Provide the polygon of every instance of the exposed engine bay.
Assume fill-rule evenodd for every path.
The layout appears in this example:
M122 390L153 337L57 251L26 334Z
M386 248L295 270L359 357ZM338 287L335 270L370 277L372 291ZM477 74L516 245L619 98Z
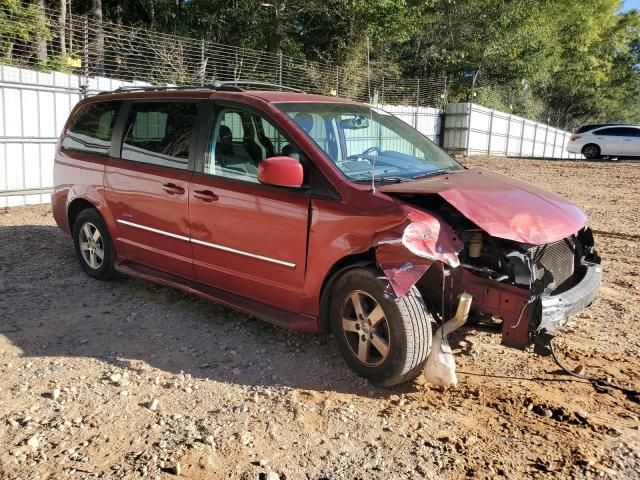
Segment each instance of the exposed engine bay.
M433 283L437 281L433 274L427 274L421 282L432 283L425 286L424 291L442 290L441 299L433 298L432 302L454 304L456 296L467 291L474 296L472 310L498 319L503 322L503 340L506 344L522 348L529 344L535 335L543 330L548 332L565 325L567 316L577 310L577 303L592 301L591 290L581 298L563 300L561 294L574 291L584 281L590 266L596 266L600 274L600 259L595 250L592 232L586 227L565 238L542 245L534 245L491 236L468 219L442 198L438 196L402 195L401 199L412 206L436 216L449 226L461 242L463 248L458 252L459 266L443 270L442 275L448 278L437 282L443 289L436 289ZM544 301L553 300L554 305L568 301L571 305L548 314L552 310L543 308Z

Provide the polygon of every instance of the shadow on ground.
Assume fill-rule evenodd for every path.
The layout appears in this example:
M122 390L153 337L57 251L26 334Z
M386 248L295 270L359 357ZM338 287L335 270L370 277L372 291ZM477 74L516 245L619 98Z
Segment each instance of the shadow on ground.
M86 276L77 263L70 238L54 226L24 225L0 228L0 331L27 357L86 357L135 369L143 362L166 373L190 373L193 377L237 384L283 386L320 391L335 391L373 397L386 397L395 393L415 391L416 385L411 383L391 389L377 388L352 373L344 363L329 336L303 334L267 324L177 290L134 278L124 278L108 282L97 281Z

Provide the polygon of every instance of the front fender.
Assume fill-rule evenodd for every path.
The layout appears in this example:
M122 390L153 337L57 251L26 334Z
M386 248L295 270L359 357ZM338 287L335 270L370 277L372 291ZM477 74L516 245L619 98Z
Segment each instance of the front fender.
M459 266L458 252L463 249L463 244L449 225L436 215L406 206L406 221L402 224L379 234L375 248L376 262L383 271L396 295L403 296L407 294L413 286L431 266L434 262L438 261L453 268Z

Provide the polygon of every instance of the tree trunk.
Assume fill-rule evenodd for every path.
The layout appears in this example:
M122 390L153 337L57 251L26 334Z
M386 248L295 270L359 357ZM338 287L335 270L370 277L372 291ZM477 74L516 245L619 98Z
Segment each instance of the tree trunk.
M104 35L102 21L103 23L102 8L102 0L92 0L92 18L95 23L95 33L93 41L95 49L95 75L104 75L105 71L104 60Z
M47 62L47 42L46 37L40 34L37 34L35 45L36 49L36 58L38 63L42 64ZM35 5L37 6L38 14L38 20L42 25L46 25L45 0L36 0Z
M66 57L66 26L67 0L60 0L59 9L58 30L59 48L59 52L61 57Z

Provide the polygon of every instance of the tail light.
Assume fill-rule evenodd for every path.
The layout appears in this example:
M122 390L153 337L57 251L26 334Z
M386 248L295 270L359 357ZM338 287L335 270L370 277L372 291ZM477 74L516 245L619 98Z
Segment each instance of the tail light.
M570 141L575 141L581 138L581 136L577 135L573 135L570 137Z

